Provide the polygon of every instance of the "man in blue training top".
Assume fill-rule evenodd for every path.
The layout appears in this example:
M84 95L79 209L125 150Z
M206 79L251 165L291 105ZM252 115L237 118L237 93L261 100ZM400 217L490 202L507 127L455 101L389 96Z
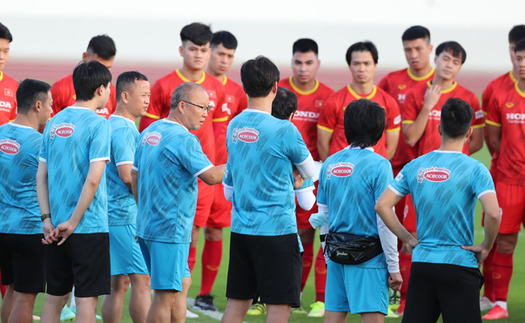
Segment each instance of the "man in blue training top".
M403 322L415 322L419 323L436 322L441 313L444 322L481 322L479 295L483 282L483 278L478 268L491 250L499 228L500 214L492 178L486 166L462 153L463 146L472 133L471 123L474 112L468 103L460 99L450 97L443 106L441 114L441 122L438 128L442 141L440 148L416 159L405 166L383 193L377 203L375 209L387 225L413 252L413 262ZM411 193L417 215L417 223L418 241L404 229L391 209L401 198ZM477 198L479 199L485 212L485 238L481 244L474 246L474 217Z
M38 165L38 156L43 136L36 130L46 123L52 111L51 86L46 83L31 79L26 79L19 85L16 95L18 104L16 120L0 127L0 246L0 268L2 272L2 284L7 285L6 295L2 301L1 322L7 321L26 323L33 322L32 312L37 294L45 291L45 248L41 242L42 234L42 224L36 189L36 176Z
M226 199L233 201L230 254L227 288L228 303L222 321L230 323L242 322L258 290L262 302L267 304L267 322L287 322L290 314L291 306L300 306L300 283L302 264L298 242L295 209L294 186L301 187L304 180L313 177L315 170L314 162L297 128L288 120L279 120L271 116L272 103L278 91L279 72L276 66L267 58L260 56L244 63L241 69L241 77L244 89L249 98L248 108L230 122L227 133L227 147L229 156L225 176L223 181ZM292 165L296 166L300 174L294 179Z
M46 255L47 295L42 314L42 322L59 322L61 311L67 301L74 283L77 303L76 322L95 322L96 310L99 295L110 293L110 266L106 180L104 172L106 164L110 159L110 125L106 119L96 114L95 110L104 107L110 95L111 74L105 66L95 60L77 66L72 74L76 95L76 103L55 115L47 124L44 132L37 177L37 186L38 200L44 220L43 230L44 236L43 243L49 244Z
M189 247L197 203L197 177L210 186L222 182L225 165L214 166L203 152L197 137L188 131L200 129L211 108L208 94L203 86L192 82L186 82L179 85L172 94L169 116L150 125L140 135L131 174L133 193L138 203L137 235L151 278L151 287L155 292L146 322L184 322L186 314L186 299L191 280L188 264Z
M146 265L139 244L135 241L136 229L137 205L132 194L131 179L131 171L139 135L135 121L140 117L145 115L150 101L150 85L145 75L135 71L128 71L118 76L116 87L117 105L116 110L108 119L111 126L111 162L107 164L108 208L111 267L111 294L105 296L101 306L102 317L105 323L120 323L125 295L131 283L131 293L129 303L129 311L133 322L145 322L147 314L151 304L150 279Z

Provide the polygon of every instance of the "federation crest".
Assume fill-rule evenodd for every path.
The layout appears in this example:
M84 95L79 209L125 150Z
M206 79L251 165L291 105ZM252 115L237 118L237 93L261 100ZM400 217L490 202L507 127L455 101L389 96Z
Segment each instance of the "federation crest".
M19 152L20 144L13 140L7 139L3 139L5 140L0 140L0 151L3 153L10 155L15 155Z
M512 102L506 102L505 105L508 109L509 107L509 109L514 107L514 103Z
M399 84L398 87L399 90L402 90L406 88L406 85L404 84Z

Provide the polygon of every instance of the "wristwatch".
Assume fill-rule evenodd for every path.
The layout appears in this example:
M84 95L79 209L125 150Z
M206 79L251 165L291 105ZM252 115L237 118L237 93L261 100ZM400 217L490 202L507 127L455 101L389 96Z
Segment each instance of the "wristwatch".
M51 219L51 214L42 214L41 216L41 220L43 221L48 218Z

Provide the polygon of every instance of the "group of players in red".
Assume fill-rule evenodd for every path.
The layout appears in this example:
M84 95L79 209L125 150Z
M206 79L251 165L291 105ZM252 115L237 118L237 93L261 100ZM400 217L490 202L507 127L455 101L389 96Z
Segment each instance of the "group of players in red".
M512 273L512 258L518 235L525 218L525 150L522 146L525 133L525 25L512 27L509 36L509 48L513 69L491 82L483 93L481 107L476 95L458 84L455 79L466 59L466 52L456 41L445 42L436 48L433 68L431 62L432 49L429 30L419 25L408 28L401 37L408 67L388 74L375 86L373 79L378 63L378 51L372 42L357 42L347 50L346 59L352 76L350 84L335 92L315 78L320 65L317 43L310 39L300 39L293 44L292 69L293 75L280 81L278 85L296 93L298 100L298 108L292 121L299 130L314 159L322 161L347 146L343 124L344 109L352 101L364 98L377 102L386 110L386 125L383 136L374 148L376 152L391 161L395 176L412 159L439 148L441 141L437 126L440 122L441 107L448 98L461 98L470 104L475 114L472 123L473 132L463 151L469 155L481 149L485 140L492 156L491 172L495 182L502 214L502 221L497 243L482 267L485 280L484 294L480 302L481 310L491 310L482 318L493 319L508 317L507 295ZM237 41L231 33L222 30L213 34L208 26L196 23L190 25L191 34L178 49L184 63L180 68L156 81L151 88L151 101L146 114L140 121L139 131L169 114L171 95L177 86L185 82L194 82L206 88L212 108L200 129L192 132L199 138L203 151L214 165L227 163L226 132L228 122L247 107L247 99L242 87L226 76L235 56ZM211 291L219 269L223 252L222 239L223 229L230 226L232 204L224 198L222 185L209 186L199 179L197 207L188 262L191 272L195 266L197 242L200 231L204 227L205 243L202 255L202 278L200 292L195 299L195 307L205 310L216 310ZM321 247L314 258L314 230L308 221L310 215L317 212L317 206L308 212L297 208L298 231L304 248L301 292L314 265L316 300L308 316L324 316L324 291L326 280L326 266ZM12 121L16 115L16 92L18 83L2 72L9 57L9 49L12 37L8 29L0 23L0 125ZM116 46L110 37L104 35L93 37L82 57L83 61L97 60L110 70L116 55ZM71 74L54 83L52 90L54 114L76 102ZM397 217L413 235L417 236L415 211L409 195L396 206ZM400 246L400 269L404 281L408 282L412 257L404 246ZM96 111L107 118L116 110L116 90L112 86L110 99L104 108ZM401 299L397 314L403 314L407 283L401 288ZM264 312L264 306L256 306L248 313L255 314ZM300 308L293 311L307 313Z

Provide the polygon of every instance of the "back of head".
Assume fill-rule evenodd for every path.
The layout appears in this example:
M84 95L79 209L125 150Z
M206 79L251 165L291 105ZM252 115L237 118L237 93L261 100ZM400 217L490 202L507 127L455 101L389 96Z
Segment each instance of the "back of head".
M467 134L471 126L474 112L471 106L464 100L457 98L449 98L442 107L441 116L441 128L444 137L451 139L461 139Z
M520 51L524 51L525 49L525 38L522 39L518 42L517 43L514 50L516 52Z
M297 97L294 93L287 89L279 86L275 99L272 103L272 114L275 118L283 120L287 120L290 116L292 114L296 112L298 106Z
M241 78L244 90L247 95L252 98L263 97L267 97L275 83L279 81L280 75L278 68L267 58L263 56L259 56L254 59L251 59L245 62L241 67Z
M178 103L182 101L186 101L191 102L192 98L192 93L197 90L201 90L206 92L206 89L202 85L192 82L184 82L177 87L174 91L172 95L170 105L170 109L175 109L178 107Z
M227 31L220 31L213 33L213 37L210 44L212 48L214 48L221 44L227 49L231 49L236 50L238 43L236 38L234 35Z
M1 23L0 24L0 39L7 39L10 44L13 40L13 38L9 30L6 26Z
M462 65L466 60L467 54L463 47L458 43L454 41L448 41L442 43L437 47L436 52L436 57L440 55L442 52L446 52L450 53L453 57L462 59Z
M311 51L318 55L318 47L317 43L313 40L308 38L304 38L297 40L293 45L293 53L291 54L295 54L297 52L302 53L306 53Z
M116 47L114 42L112 38L107 35L100 35L93 37L90 41L88 45L87 52L95 54L99 57L105 60L109 60L113 58L116 54Z
M33 79L25 79L20 83L16 93L17 105L17 114L26 114L29 112L36 101L46 102L48 98L48 93L52 87L47 83Z
M365 148L374 146L380 139L384 131L386 119L385 109L383 108L377 103L367 99L360 99L351 102L346 108L344 114L344 123L345 135L348 143L355 147Z
M192 23L183 27L180 33L181 40L183 44L188 40L195 44L199 46L204 45L212 41L213 34L209 26L205 25L201 23Z
M414 25L416 26L412 26L405 31L402 36L402 41L408 41L415 40L421 38L426 40L430 43L430 34L429 30L425 27L418 25Z
M521 40L525 38L525 25L517 25L513 27L509 33L509 43L513 43L516 44Z
M91 61L87 62L83 62L76 67L73 73L73 83L76 95L76 101L89 101L93 99L95 95L95 91L101 86L107 87L113 77L107 67L97 61Z
M116 86L116 94L117 102L121 102L121 96L122 92L131 90L130 89L130 87L134 86L136 80L137 81L148 81L147 77L144 75L136 71L126 71L128 72L124 72L118 76Z
M354 52L370 52L376 65L378 62L378 53L377 49L373 43L369 41L365 41L363 42L359 42L355 43L349 47L346 53L346 61L349 66L351 64L352 54Z

